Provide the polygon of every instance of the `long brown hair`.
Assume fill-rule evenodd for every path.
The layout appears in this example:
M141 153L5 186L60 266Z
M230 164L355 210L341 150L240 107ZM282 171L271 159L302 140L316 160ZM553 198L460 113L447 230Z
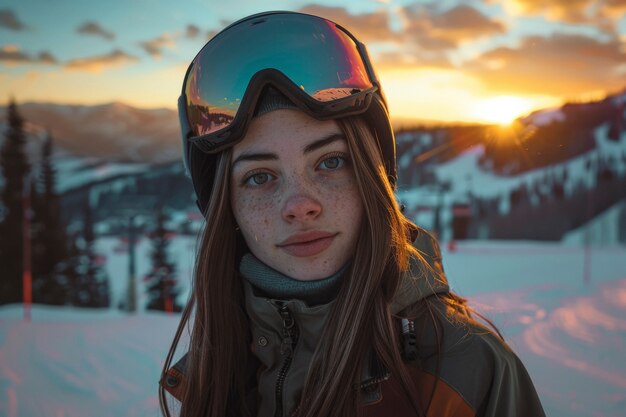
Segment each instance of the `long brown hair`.
M408 399L412 384L404 368L395 333L390 305L399 283L400 273L408 268L410 256L421 257L413 248L409 239L408 222L402 214L394 197L375 137L364 121L356 117L338 120L350 150L355 175L364 208L364 218L350 273L345 277L323 334L309 369L302 397L304 403L300 408L302 417L356 415L359 393L354 387L359 380L363 366L372 348L390 372L399 377L407 391Z
M427 407L416 403L414 385L403 364L390 306L399 283L401 272L407 269L411 256L420 259L424 269L428 266L411 244L409 237L410 225L399 209L385 171L376 138L364 120L356 116L337 120L347 142L365 214L351 268L344 279L308 371L299 409L298 417L343 417L356 414L359 400L358 384L362 368L373 349L390 372L399 379L418 416L425 415ZM212 195L205 215L207 219L196 261L191 298L185 310L164 366L164 373L169 368L181 334L193 314L193 320L187 363L187 384L182 400L181 416L225 416L230 399L245 398L244 375L248 355L249 329L243 306L243 292L236 264L241 238L237 235L229 199L230 162L231 152L227 149L219 158ZM164 393L161 387L161 407L164 414L170 416Z

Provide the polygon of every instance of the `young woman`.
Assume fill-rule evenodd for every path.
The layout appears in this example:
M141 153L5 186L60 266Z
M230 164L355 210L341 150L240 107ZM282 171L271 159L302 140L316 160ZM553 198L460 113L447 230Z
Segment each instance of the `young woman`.
M542 408L530 379L522 364L497 333L474 320L465 300L449 291L436 241L404 218L392 193L395 181L395 144L382 91L363 45L343 28L323 18L290 12L269 12L245 18L224 29L199 52L187 71L179 104L185 162L198 198L198 205L207 220L197 256L192 292L165 364L160 394L163 413L170 416L166 390L181 403L174 409L182 416L338 416L544 416ZM182 331L191 326L187 353L172 366L173 359Z

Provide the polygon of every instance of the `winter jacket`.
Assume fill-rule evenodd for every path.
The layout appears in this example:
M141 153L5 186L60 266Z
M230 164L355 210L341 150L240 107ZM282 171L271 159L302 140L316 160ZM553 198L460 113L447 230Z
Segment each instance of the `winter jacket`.
M415 320L398 320L403 336L399 342L404 353L407 369L417 388L414 394L418 404L429 404L428 417L540 417L545 415L529 375L517 356L495 335L481 327L452 317L438 296L449 291L437 242L422 229L416 231L414 244L431 266L431 271L424 275L416 260L402 278L400 287L392 305L392 312L401 318L404 310L428 297L440 324L436 330L429 314L423 314ZM256 409L258 417L289 416L296 409L310 362L333 303L311 307L299 300L273 300L257 295L251 285L244 281L246 308L250 321L253 342L248 367L250 372L251 388L247 399L240 399ZM360 386L361 400L358 417L415 416L414 411L398 379L389 373L374 354L364 370ZM161 383L166 390L180 400L185 382L185 356L170 369ZM238 415L234 403L231 415ZM438 338L440 343L438 360Z

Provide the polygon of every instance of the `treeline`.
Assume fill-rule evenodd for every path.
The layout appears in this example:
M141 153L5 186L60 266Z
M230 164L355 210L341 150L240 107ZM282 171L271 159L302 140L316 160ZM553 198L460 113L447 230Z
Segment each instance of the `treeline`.
M3 267L0 273L0 304L17 303L25 301L55 305L69 305L81 307L108 307L111 303L109 278L104 267L106 260L95 248L93 209L88 193L82 203L81 220L71 219L73 227L69 228L61 214L61 199L57 191L57 176L53 161L54 137L48 132L43 143L37 142L40 154L37 164L32 164L26 152L28 138L24 129L24 121L19 113L16 102L12 101L7 108L7 126L0 151L0 263ZM165 227L167 216L163 210L159 210L155 219L155 230L153 244L153 271L146 279L149 283L148 309L181 311L176 299L179 292L173 264L168 260L167 251L169 243L168 233Z

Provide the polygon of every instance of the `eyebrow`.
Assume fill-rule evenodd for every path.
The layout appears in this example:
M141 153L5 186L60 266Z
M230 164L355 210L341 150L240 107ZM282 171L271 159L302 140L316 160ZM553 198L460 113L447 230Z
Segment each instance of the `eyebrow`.
M305 146L303 150L304 154L310 153L326 146L336 141L345 140L344 134L334 133L329 136L317 140ZM278 156L274 153L248 153L244 152L235 159L230 167L234 167L238 163L244 161L257 161L278 160Z

